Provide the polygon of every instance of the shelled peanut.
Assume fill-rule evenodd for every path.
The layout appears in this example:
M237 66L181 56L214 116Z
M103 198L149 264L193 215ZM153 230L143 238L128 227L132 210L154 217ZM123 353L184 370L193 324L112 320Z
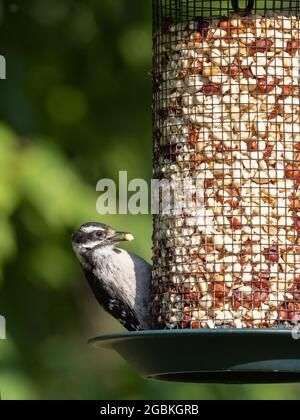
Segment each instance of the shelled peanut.
M289 324L300 319L300 99L299 92L300 22L296 17L232 17L228 19L198 20L189 23L167 24L155 36L159 53L155 67L155 177L178 181L189 180L196 186L199 179L203 180L203 215L193 204L185 213L154 216L154 227L153 312L156 328L209 328L224 327L247 328L269 328Z

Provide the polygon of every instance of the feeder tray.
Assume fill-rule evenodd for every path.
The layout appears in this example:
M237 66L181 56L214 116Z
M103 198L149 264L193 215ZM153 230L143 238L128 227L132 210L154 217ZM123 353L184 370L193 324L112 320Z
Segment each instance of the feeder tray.
M293 339L291 330L239 330L235 329L217 330L205 330L191 331L151 331L100 336L89 341L95 347L114 350L141 374L145 378L172 382L201 383L242 384L293 383L300 382L300 341Z

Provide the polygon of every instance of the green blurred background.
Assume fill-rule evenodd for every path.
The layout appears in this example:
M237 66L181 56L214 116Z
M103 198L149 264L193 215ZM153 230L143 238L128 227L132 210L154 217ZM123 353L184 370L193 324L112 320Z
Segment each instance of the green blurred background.
M121 327L98 307L84 279L70 246L70 235L77 226L86 221L99 220L132 232L137 240L127 248L151 260L151 216L120 216L100 217L96 212L96 182L103 177L118 179L118 170L129 170L129 177L151 179L151 82L149 74L151 67L151 0L47 0L1 1L1 20L0 53L7 58L7 81L0 81L1 100L0 149L0 314L6 316L8 339L0 342L0 388L3 399L299 399L300 386L210 386L158 383L143 380L115 354L95 350L87 345L88 338L103 333L122 331Z

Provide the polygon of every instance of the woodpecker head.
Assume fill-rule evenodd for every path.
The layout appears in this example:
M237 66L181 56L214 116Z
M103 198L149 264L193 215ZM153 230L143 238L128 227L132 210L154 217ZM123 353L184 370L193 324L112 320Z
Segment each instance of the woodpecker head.
M95 249L103 248L112 247L123 241L131 241L134 239L133 236L128 233L115 231L113 229L106 225L98 223L87 223L80 227L80 229L73 234L72 241L73 247L76 253L81 254L91 251Z

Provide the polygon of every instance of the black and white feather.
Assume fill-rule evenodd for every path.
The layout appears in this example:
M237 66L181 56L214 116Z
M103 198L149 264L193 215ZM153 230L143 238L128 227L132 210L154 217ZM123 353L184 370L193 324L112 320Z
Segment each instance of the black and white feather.
M151 329L151 318L150 314L151 296L150 288L152 267L143 259L122 249L117 248L116 245L121 242L129 239L131 235L121 232L117 232L104 224L94 223L87 223L74 233L72 241L74 250L80 262L84 272L94 294L101 306L124 326L127 330L131 331L146 330Z

